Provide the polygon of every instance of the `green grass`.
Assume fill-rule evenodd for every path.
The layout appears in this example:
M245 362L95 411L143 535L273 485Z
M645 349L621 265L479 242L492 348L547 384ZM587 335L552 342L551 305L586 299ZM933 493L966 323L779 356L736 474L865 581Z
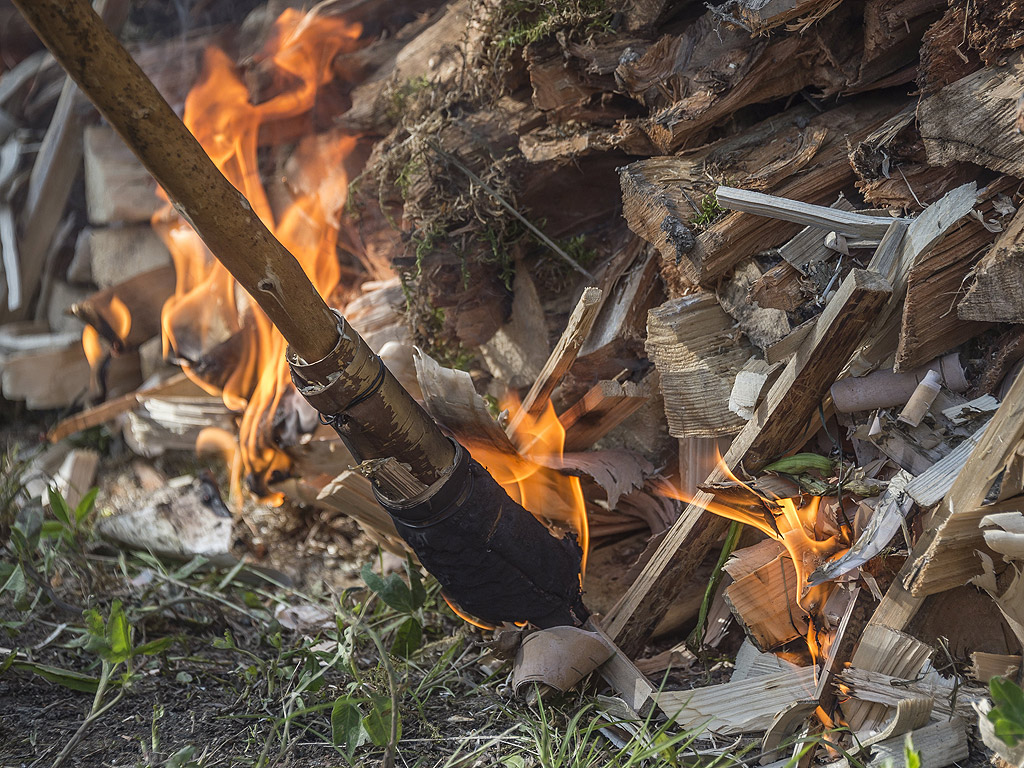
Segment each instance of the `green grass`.
M630 768L654 765L702 767L739 765L733 756L710 756L694 749L701 730L688 731L662 719L625 719L620 703L590 691L540 697L531 706L510 696L506 686L510 665L492 657L481 632L456 618L440 597L438 585L407 559L397 573L380 574L379 562L363 565L360 585L336 594L316 587L303 591L242 563L218 569L203 557L172 565L149 554L100 551L93 536L94 493L72 510L54 493L49 510L23 505L8 546L0 551L0 611L6 655L0 655L0 707L17 699L20 720L0 725L0 764L84 765L97 753L122 765L200 767L305 765L548 768ZM311 612L318 621L300 632L291 628L285 609Z

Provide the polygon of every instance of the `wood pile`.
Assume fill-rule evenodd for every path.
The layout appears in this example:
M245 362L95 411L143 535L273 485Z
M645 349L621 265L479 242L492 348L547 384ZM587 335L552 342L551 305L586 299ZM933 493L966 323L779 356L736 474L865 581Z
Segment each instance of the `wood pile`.
M967 757L981 682L1020 670L1024 496L1024 189L1024 3L888 0L731 0L715 5L631 0L606 6L577 0L548 4L419 0L399 8L373 0L349 12L363 27L358 44L327 61L322 97L308 114L260 128L261 160L268 200L316 190L322 179L301 166L301 137L355 137L334 252L345 287L332 298L399 379L488 469L529 467L553 491L541 514L556 528L574 527L567 493L583 499L592 540L584 596L619 653L601 669L635 712L660 711L680 724L759 741L763 765L780 765L824 727L846 724L866 765L882 765L911 734L925 766L945 766ZM255 387L229 398L215 394L239 363L247 310L187 354L162 340L161 307L181 286L163 235L177 225L132 154L88 110L49 55L28 43L0 73L0 367L4 399L62 412L53 440L91 426L114 423L137 454L190 449L211 426L234 436ZM263 443L282 457L257 485L331 514L352 516L388 550L405 551L389 518L375 502L370 475L292 391L258 417ZM271 22L261 6L243 23L136 46L139 62L178 109L202 69L202 51L214 42L235 51L253 104L282 87L257 53ZM745 637L730 681L685 691L659 690L647 680L694 662L693 650L725 643L730 625ZM547 413L564 433L557 451L529 428ZM127 5L111 0L103 11L112 27L125 22ZM692 629L690 644L650 645ZM749 526L737 545L727 517ZM973 671L954 678L953 662L973 663Z

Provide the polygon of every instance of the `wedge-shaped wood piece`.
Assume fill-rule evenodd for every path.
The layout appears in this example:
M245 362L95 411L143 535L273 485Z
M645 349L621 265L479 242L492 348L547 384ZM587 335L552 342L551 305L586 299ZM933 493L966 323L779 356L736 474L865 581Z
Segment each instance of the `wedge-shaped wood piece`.
M157 195L157 184L112 128L104 125L86 126L84 133L84 158L86 201L90 223L97 225L121 223L148 222L152 215L164 205Z
M135 348L161 332L161 308L166 300L175 292L175 271L173 266L167 265L134 276L118 284L95 293L71 307L72 314L94 328L118 349ZM118 328L120 318L116 317L114 306L127 311L130 318L127 332L122 334L123 326Z
M731 469L743 466L749 471L755 471L773 458L799 446L799 436L877 313L890 296L891 288L883 278L865 270L854 270L847 276L813 328L805 345L793 357L752 418L733 441L722 462ZM687 578L725 527L724 520L704 510L713 496L700 491L683 512L636 580L608 616L606 623L609 633L626 652L635 652L645 641L667 607L674 585ZM708 478L709 483L720 482L726 478L717 468Z
M922 100L917 113L919 127L930 164L942 166L955 161L965 161L1017 177L1024 176L1024 135L1015 130L1018 97L1024 88L1024 59L1017 53L1006 66L981 69L945 87L937 93Z
M815 689L814 667L807 667L777 674L753 677L740 681L681 691L662 691L655 694L655 700L662 711L684 729L700 728L722 736L766 731L777 714L795 701L812 697Z
M753 353L753 349L737 336L733 321L722 309L714 294L699 291L667 302L649 312L646 351L660 374L669 434L681 438L709 438L735 434L743 426L743 420L729 410L728 401L737 374Z

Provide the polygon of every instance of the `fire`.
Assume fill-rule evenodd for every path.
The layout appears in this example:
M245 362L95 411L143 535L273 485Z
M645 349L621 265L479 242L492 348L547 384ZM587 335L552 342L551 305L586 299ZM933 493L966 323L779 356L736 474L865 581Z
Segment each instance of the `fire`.
M354 49L362 27L339 19L288 9L281 14L265 47L256 58L271 95L259 104L251 104L249 89L228 55L214 46L206 51L204 73L186 100L184 122L230 182L243 193L254 211L296 258L328 304L345 300L337 254L339 215L349 183L342 163L356 146L356 136L306 137L293 153L309 194L298 194L284 210L274 206L261 181L258 150L263 140L295 122L309 124L319 88L333 77L332 61L339 53ZM259 489L288 470L290 461L273 443L273 421L280 399L291 384L285 360L283 337L211 254L190 226L168 207L154 216L153 224L171 252L176 270L176 290L162 310L164 355L178 358L187 374L206 391L221 396L228 408L241 412L239 440L242 464Z
M542 521L570 527L575 533L582 549L581 578L585 571L588 548L588 526L585 502L579 478L562 474L557 468L564 451L565 431L549 401L541 414L536 418L526 415L510 438L519 450L517 454L509 455L480 444L474 444L471 436L459 435L461 439L473 455L512 498ZM502 402L501 406L514 415L520 408L519 400L510 395Z
M100 318L107 326L103 331L110 343L105 346L97 329L88 324L83 330L81 343L90 366L92 379L90 388L94 391L102 391L102 367L110 355L116 356L123 348L123 342L131 331L132 319L130 311L123 301L114 295Z
M739 484L761 500L762 509L760 513L748 508L722 503L713 499L709 501L691 498L667 484L662 490L667 496L698 505L717 515L752 526L783 544L793 563L797 576L797 591L794 597L796 604L808 617L808 647L815 658L820 657L824 644L819 637L818 621L825 603L835 587L834 581L811 587L807 583L809 575L822 563L849 545L840 531L828 532L819 513L822 497L767 499L736 477L719 456L718 468L729 479Z

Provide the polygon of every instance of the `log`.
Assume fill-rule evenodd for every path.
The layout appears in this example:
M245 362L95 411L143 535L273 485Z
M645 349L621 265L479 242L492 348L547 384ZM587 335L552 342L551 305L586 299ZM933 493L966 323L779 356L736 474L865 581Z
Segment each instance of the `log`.
M985 324L993 322L1024 323L1024 287L1021 283L1020 276L1024 267L1024 251L1021 247L1021 241L1024 237L1024 215L1019 208L1011 222L996 239L990 250L985 254L973 269L973 279L964 297L957 306L957 315L961 321L978 321Z
M755 471L773 458L796 447L798 438L874 316L890 295L891 289L884 279L863 270L854 270L847 277L820 317L804 350L789 363L755 414L732 443L722 462L732 470L742 465L749 471ZM621 647L634 653L644 642L664 611L674 584L687 577L725 527L725 521L704 510L703 505L711 500L712 495L702 492L697 494L671 529L634 583L609 615L605 626ZM708 477L708 482L720 482L725 476L718 469Z
M700 292L671 300L649 312L646 352L659 372L669 434L678 438L709 438L735 434L743 425L742 420L728 409L729 396L737 373L753 352L752 348L736 335L732 319L724 312L713 294Z
M918 109L918 120L929 163L940 166L955 162L969 162L1002 173L1018 177L1024 176L1024 135L1015 130L1018 97L1024 86L1024 61L1018 56L1004 67L986 67L947 86L937 93L922 100Z

